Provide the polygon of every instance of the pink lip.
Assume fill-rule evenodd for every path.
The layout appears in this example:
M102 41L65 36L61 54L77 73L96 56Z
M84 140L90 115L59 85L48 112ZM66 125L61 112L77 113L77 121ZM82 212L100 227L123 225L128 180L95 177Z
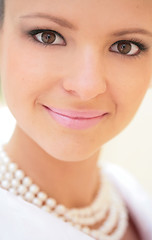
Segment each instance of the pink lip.
M43 105L48 112L54 120L63 126L66 127L74 129L86 129L91 127L95 125L99 122L100 122L103 117L107 114L107 112L101 111L96 111L92 110L88 111L79 111L67 110L52 108Z

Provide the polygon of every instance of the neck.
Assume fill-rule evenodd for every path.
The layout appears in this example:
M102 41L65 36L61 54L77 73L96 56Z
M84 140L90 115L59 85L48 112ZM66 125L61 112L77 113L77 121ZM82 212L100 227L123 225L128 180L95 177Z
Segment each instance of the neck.
M91 204L98 190L99 186L99 173L97 165L98 158L100 152L98 152L91 157L80 162L64 162L54 158L48 154L30 138L17 126L12 137L7 145L5 145L5 149L12 161L17 163L20 169L24 170L25 174L31 177L34 183L35 183L39 186L41 190L47 193L47 195L55 199L59 203L64 205L69 208L78 207L83 207Z

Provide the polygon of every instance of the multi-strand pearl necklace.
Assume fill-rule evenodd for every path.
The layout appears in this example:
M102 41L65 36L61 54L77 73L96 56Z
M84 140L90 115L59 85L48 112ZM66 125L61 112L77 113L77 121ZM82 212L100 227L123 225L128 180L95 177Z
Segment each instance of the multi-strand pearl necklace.
M19 169L16 163L12 162L5 152L1 146L0 151L0 186L5 189L14 194L21 197L25 200L36 205L46 211L60 218L64 221L69 223L78 229L98 240L121 240L127 228L128 224L128 216L127 211L120 197L108 182L105 177L101 176L101 181L102 183L98 193L92 204L89 206L82 208L69 209L62 205L56 203L55 199L48 197L46 193L42 192L38 186L32 182L31 178L25 175L23 171ZM93 229L93 225L101 223L100 227L97 229Z

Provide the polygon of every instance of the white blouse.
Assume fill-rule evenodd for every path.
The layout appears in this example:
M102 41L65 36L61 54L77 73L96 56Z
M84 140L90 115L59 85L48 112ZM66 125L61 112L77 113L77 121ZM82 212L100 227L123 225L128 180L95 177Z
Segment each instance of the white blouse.
M59 219L46 212L43 211L37 207L10 193L3 189L0 189L0 240L66 240L90 240L94 238L92 238L69 225L63 222ZM152 240L152 206L151 201L133 178L121 168L115 165L110 165L104 166L104 171L119 190L126 203L130 213L139 232L143 240Z

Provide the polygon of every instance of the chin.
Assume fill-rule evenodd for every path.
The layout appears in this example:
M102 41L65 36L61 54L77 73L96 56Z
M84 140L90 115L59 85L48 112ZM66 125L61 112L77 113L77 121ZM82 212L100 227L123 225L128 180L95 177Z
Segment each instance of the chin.
M66 162L78 162L83 161L90 158L91 157L97 152L97 150L91 151L85 151L84 149L78 148L73 148L65 145L61 147L53 146L48 146L44 149L49 155L58 160Z

